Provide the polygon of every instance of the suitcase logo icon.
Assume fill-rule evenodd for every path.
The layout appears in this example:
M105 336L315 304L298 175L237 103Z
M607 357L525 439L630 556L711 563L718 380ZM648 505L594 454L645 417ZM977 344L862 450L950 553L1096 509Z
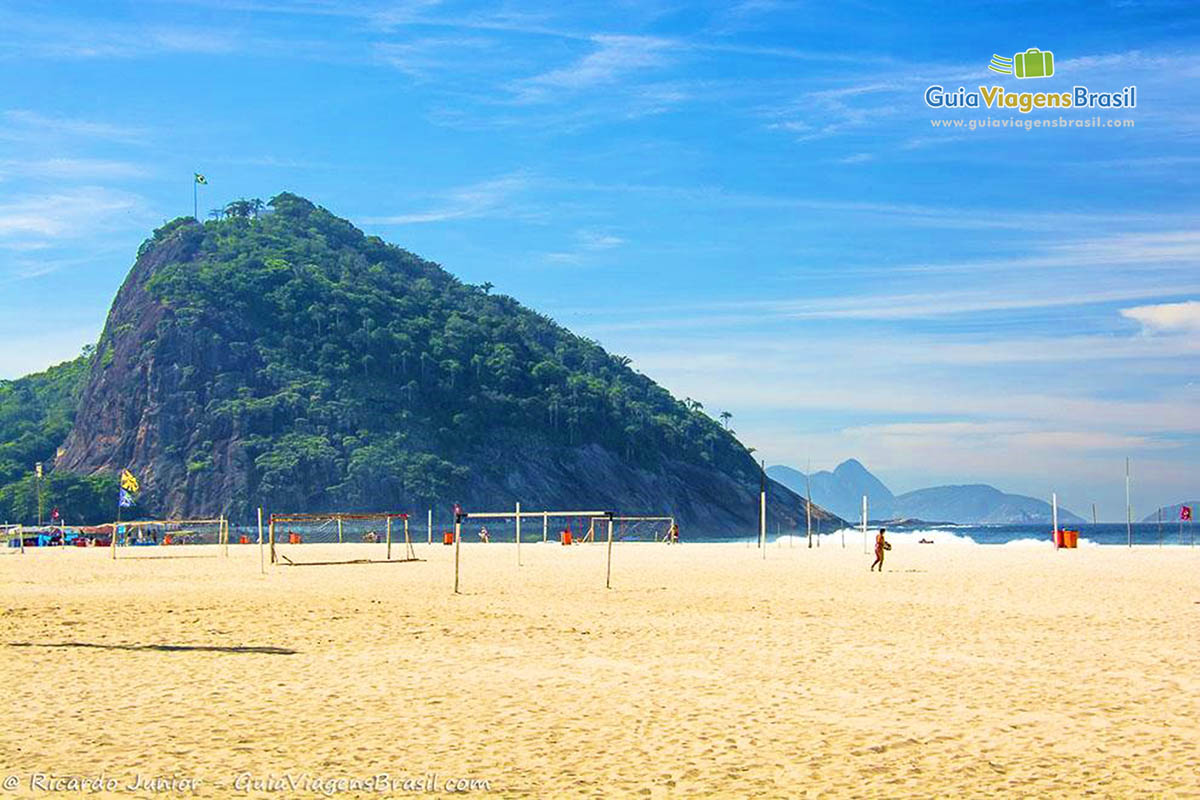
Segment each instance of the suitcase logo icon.
M1052 77L1054 73L1054 59L1052 51L1043 51L1036 48L1030 48L1022 53L1017 53L1011 58L994 54L988 67L992 71L1003 74L1013 75L1019 79Z

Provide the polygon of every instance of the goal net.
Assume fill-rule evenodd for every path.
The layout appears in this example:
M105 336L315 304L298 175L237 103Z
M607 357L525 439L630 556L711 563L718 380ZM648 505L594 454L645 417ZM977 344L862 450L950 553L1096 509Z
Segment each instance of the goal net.
M228 523L223 517L205 519L181 519L139 520L115 523L110 544L113 558L133 558L187 557L228 555Z
M327 513L271 514L268 524L268 540L271 563L283 565L361 563L388 561L417 561L410 535L408 514L381 512L377 513Z
M587 542L604 542L608 540L610 525L614 542L660 542L669 543L673 541L672 532L675 528L674 517L641 515L628 516L614 515L611 519L604 517L591 517L580 541Z
M593 519L607 519L607 512L589 511L523 511L479 512L474 511L461 514L461 533L463 542L509 542L520 541L526 543L549 541L567 543L577 543L585 536Z

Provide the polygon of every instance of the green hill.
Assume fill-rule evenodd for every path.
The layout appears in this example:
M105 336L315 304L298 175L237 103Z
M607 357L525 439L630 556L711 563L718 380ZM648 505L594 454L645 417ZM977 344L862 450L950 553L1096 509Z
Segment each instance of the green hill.
M47 473L54 462L57 449L71 429L78 399L86 377L89 358L93 348L88 346L84 355L41 372L13 380L0 381L0 521L37 521L37 482L34 473L36 463L44 463ZM115 480L102 476L83 478L60 470L45 478L42 485L44 518L48 520L51 509L58 508L69 522L93 522L112 517L115 500Z
M225 514L247 520L258 505L274 510L421 508L458 502L471 506L597 506L616 510L669 512L710 534L745 534L753 530L760 473L748 451L713 419L677 399L615 355L512 299L460 281L437 265L364 233L301 197L284 193L261 216L246 206L227 218L202 224L185 217L166 224L146 242L116 299L90 363L75 422L58 467L72 472L111 474L127 465L143 479L145 505L165 514ZM771 525L795 526L802 501L788 490L771 482Z

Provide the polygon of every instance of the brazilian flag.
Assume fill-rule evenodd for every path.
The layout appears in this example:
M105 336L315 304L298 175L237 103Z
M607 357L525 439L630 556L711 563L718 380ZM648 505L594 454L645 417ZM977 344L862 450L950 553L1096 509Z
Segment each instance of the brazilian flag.
M207 181L206 177L202 174L198 173L194 173L194 179L197 184L207 185Z

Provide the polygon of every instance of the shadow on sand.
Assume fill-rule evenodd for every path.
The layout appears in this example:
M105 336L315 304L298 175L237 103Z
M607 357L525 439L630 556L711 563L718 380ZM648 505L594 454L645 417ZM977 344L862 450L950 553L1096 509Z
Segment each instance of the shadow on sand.
M287 648L268 646L232 646L198 645L146 644L111 644L80 642L43 643L21 642L9 642L8 647L73 648L88 648L133 651L243 653L255 654L296 655L298 651Z

